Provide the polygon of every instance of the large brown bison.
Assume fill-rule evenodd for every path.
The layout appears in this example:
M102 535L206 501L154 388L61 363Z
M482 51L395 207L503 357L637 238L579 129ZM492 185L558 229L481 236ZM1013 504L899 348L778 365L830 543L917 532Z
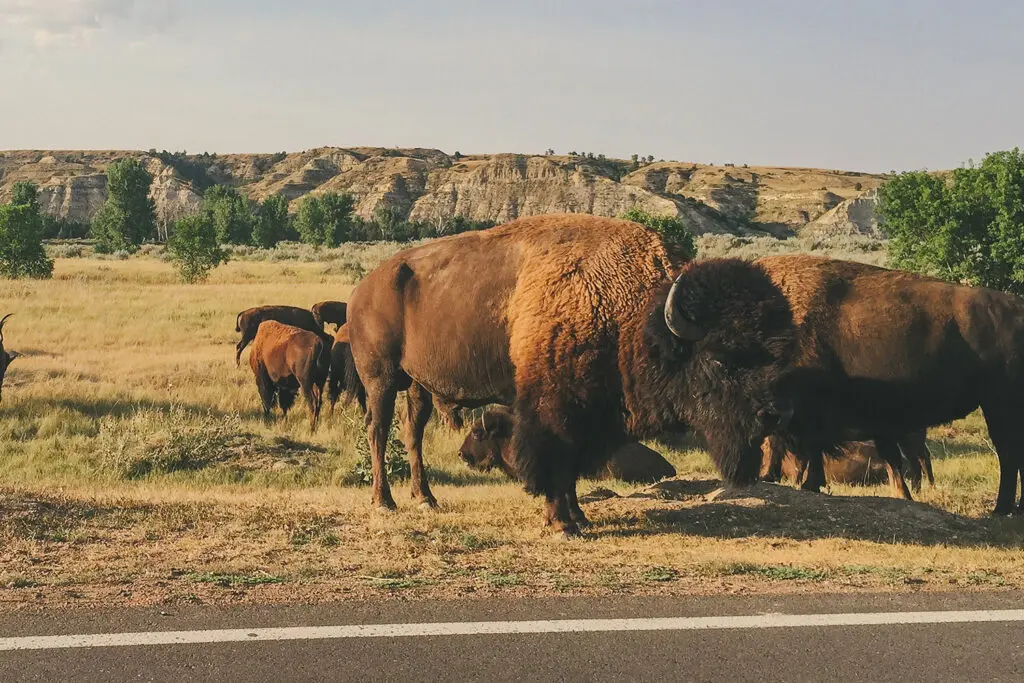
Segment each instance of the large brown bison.
M516 466L516 458L510 447L514 423L511 411L504 407L495 407L485 411L475 423L459 449L459 456L470 468L482 471L497 469L513 479L520 479ZM613 478L632 483L648 483L675 476L677 471L662 455L638 442L631 442L620 448L610 455L607 462L598 471L581 473L595 479ZM575 510L577 515L581 516L575 495L571 495L569 502L570 508Z
M447 237L397 253L358 283L349 300L350 353L367 393L367 418L373 463L373 503L392 509L395 504L383 472L385 442L398 390L407 390L406 446L410 454L412 497L436 506L422 468L422 431L432 411L432 394L464 409L493 404L512 405L515 418L512 447L527 492L545 497L545 521L566 534L579 533L567 502L580 472L591 471L621 445L686 423L706 435L712 458L728 484L746 484L755 481L760 469L760 442L786 416L786 406L776 406L773 388L795 349L795 333L787 300L760 267L730 258L681 265L656 233L629 221L570 214L523 218L492 229Z
M799 370L788 375L793 383L783 392L796 402L793 421L781 433L793 450L809 460L806 488L817 490L825 483L821 452L842 441L873 439L904 497L911 497L901 473L898 440L907 433L961 418L981 406L999 459L1001 477L994 513L1003 515L1014 510L1018 474L1023 475L1024 428L1018 423L1024 406L1024 299L994 290L954 285L928 277L863 264L809 256L772 256L757 260L788 298L800 330ZM1024 512L1024 499L1016 512Z
M2 399L2 390L4 378L7 370L11 362L20 355L17 352L5 350L4 345L3 327L5 322L14 314L10 313L0 318L0 399Z
M245 347L256 337L259 326L263 321L272 320L323 335L322 325L318 324L310 310L293 306L279 305L269 305L246 309L238 314L236 320L236 332L240 332L242 336L236 346L236 366L240 361L240 356ZM328 335L326 339L331 340Z
M261 399L265 417L269 415L276 400L285 416L292 405L297 393L301 390L310 414L310 430L315 431L322 403L322 393L330 368L330 348L320 335L272 320L260 323L249 357Z
M347 321L347 305L345 302L333 301L323 301L315 304L311 307L311 312L315 321L323 330L325 323L335 324L337 330Z
M826 481L840 484L873 485L888 481L892 485L892 478L889 474L889 464L879 455L875 444L869 441L853 441L840 444L824 452L823 467ZM913 490L920 490L923 474L927 475L930 486L934 487L934 478L924 429L903 436L897 442L903 454ZM781 477L801 485L806 474L808 462L791 451L786 451L780 462ZM763 443L762 475L767 479L773 461L772 446L778 443L778 439L770 438Z

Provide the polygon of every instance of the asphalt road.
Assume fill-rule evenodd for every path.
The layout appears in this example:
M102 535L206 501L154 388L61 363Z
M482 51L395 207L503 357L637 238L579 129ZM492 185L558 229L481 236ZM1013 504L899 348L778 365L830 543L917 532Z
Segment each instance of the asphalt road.
M1024 681L1024 621L990 622L633 631L450 635L313 639L0 651L0 681L420 681L581 680L786 681ZM960 610L1024 610L1024 594L1006 593L828 596L673 598L576 598L426 602L339 603L331 606L239 608L177 607L80 612L0 615L0 638L78 634L196 631L201 639L211 629L253 629L371 624L727 616L785 614L881 613Z

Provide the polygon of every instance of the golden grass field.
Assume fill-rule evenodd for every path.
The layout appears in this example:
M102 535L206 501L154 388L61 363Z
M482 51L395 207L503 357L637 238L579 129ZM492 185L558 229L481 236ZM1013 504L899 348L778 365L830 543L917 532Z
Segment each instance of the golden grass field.
M440 510L422 510L409 500L407 482L393 482L399 511L387 514L371 508L369 487L354 484L352 471L363 426L355 408L325 415L318 433L309 435L301 401L288 419L265 424L246 356L234 367L235 315L248 306L271 303L306 306L323 299L345 299L352 287L349 266L313 261L234 261L216 270L206 285L180 285L170 264L144 255L124 260L60 258L50 281L0 281L0 313L15 312L6 329L7 347L24 353L7 372L0 417L0 610L67 605L318 601L374 597L425 598L500 594L713 593L717 592L1024 587L1024 520L991 519L998 469L979 415L930 431L937 487L923 490L914 504L890 499L888 488L833 487L830 496L803 493L786 486L761 484L748 490L720 493L709 460L700 451L677 451L654 444L679 469L679 479L651 488L612 482L580 482L580 495L602 486L619 495L583 504L593 523L584 539L557 542L542 531L539 502L508 481L467 470L455 454L462 437L432 422L424 448ZM352 258L370 268L388 251L369 247Z

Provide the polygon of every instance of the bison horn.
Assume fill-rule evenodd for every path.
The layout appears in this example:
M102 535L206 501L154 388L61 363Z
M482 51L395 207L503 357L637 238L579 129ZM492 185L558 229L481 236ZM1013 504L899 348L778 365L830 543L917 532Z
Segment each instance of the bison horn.
M675 336L685 341L696 342L705 336L706 330L682 314L675 305L676 291L682 276L681 274L675 281L672 286L665 304L664 312L666 325Z
M13 313L10 313L0 318L0 345L3 341L3 332L2 332L4 324L7 319L13 315Z

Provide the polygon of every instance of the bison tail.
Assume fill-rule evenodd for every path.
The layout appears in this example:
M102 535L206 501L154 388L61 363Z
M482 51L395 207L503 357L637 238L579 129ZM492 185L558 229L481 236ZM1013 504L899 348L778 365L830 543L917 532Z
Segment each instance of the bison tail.
M350 404L353 398L357 400L363 413L366 414L366 390L356 370L354 359L350 345L342 343L342 349L336 358L340 357L341 367L337 369L336 389L331 391L345 391L345 405Z
M241 332L240 319L241 321L242 312L240 312L236 317L236 332Z

